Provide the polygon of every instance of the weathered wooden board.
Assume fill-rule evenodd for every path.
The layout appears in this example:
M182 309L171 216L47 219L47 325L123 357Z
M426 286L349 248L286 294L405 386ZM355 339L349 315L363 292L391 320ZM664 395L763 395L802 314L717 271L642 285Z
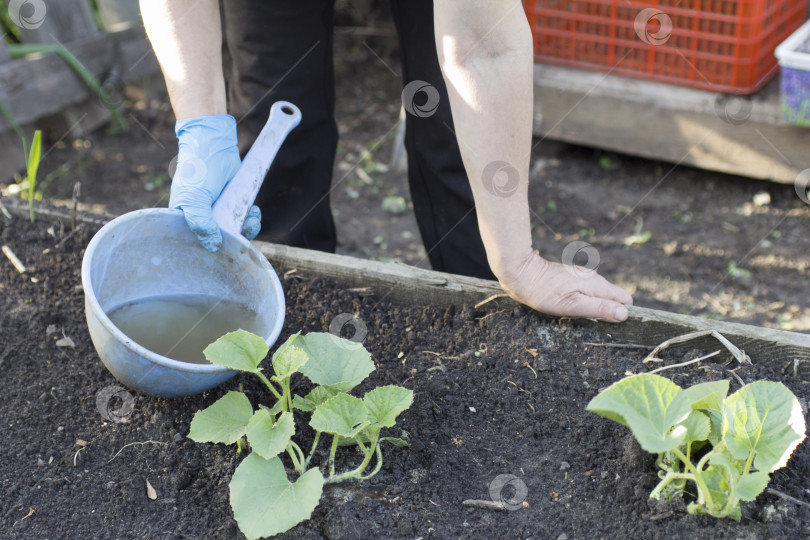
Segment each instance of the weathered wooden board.
M72 214L71 209L45 202L41 203L35 203L35 218L40 218L55 221L61 221L69 228L72 218ZM28 202L20 198L0 197L0 204L14 216L25 218L29 218L29 209ZM104 214L98 214L86 212L77 212L77 222L92 225L102 226L114 218L115 216ZM0 220L5 218L0 213Z
M364 288L378 299L396 301L416 305L476 305L503 293L497 282L433 271L395 263L387 263L263 242L253 242L280 272L295 270L297 275L328 277L352 287ZM612 324L578 319L577 324L594 326L604 333L606 343L616 338L643 345L655 346L670 338L701 330L716 330L751 357L754 362L772 363L805 379L810 379L810 335L697 317L632 306L630 310L630 319L622 324ZM509 298L499 297L480 305L481 310L511 309L520 305ZM43 217L70 220L70 210L37 205L37 213ZM0 199L13 214L28 216L27 203L18 199ZM677 346L715 350L722 348L714 338L704 338ZM110 216L80 214L82 221L99 224L107 220Z
M326 276L354 287L367 287L379 298L420 305L477 304L503 292L497 282L427 270L401 264L373 261L262 242L255 242L267 258L281 269L295 269L299 275L313 275ZM753 361L776 362L791 370L796 369L798 375L810 379L810 335L678 314L634 306L630 310L630 319L623 324L612 324L593 321L579 321L584 324L596 327L610 337L616 337L637 344L654 346L670 338L701 330L716 330L749 355ZM682 344L679 348L722 348L714 338L708 337ZM481 309L504 309L516 307L518 303L502 297L486 303Z
M670 162L783 183L794 183L799 173L810 166L810 129L788 125L782 117L777 79L753 96L737 98L706 91L588 71L535 64L535 106L534 135Z
M42 117L59 112L67 106L90 100L100 107L104 106L97 97L61 58L53 53L39 57L13 61L0 65L0 99L14 114L16 121L21 125L33 122ZM157 72L159 67L148 40L142 28L133 28L119 32L101 34L71 43L69 49L102 82L111 71L117 70L122 83L131 82ZM0 118L0 131L4 131L10 127L5 118Z

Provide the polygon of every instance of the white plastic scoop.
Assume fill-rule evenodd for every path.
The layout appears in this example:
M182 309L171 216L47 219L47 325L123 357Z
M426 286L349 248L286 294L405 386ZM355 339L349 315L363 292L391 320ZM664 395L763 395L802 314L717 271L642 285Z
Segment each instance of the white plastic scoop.
M268 170L287 135L301 121L301 114L297 107L288 102L281 101L273 104L268 121L245 157L237 173L226 186L213 207L213 218L222 229L233 234L239 234L248 212L256 197Z
M134 390L165 397L179 397L203 392L231 378L237 372L215 365L174 359L149 349L122 331L109 317L125 310L155 302L179 309L191 300L205 299L214 308L225 302L254 333L261 335L271 346L281 333L285 309L283 291L277 275L264 256L239 233L266 173L288 133L300 122L301 112L292 103L278 102L272 106L269 120L245 158L238 172L226 186L213 208L214 218L223 230L223 244L216 253L207 253L187 226L181 211L162 208L135 211L116 218L99 230L87 247L82 264L82 282L85 294L85 311L91 338L102 362L117 379ZM154 325L145 334L167 331L174 321L170 315L163 324L160 320L163 312L139 322ZM184 331L169 329L166 336L170 343L182 341ZM199 316L200 324L206 322L208 311ZM226 328L218 336L237 328ZM190 332L200 325L193 324Z

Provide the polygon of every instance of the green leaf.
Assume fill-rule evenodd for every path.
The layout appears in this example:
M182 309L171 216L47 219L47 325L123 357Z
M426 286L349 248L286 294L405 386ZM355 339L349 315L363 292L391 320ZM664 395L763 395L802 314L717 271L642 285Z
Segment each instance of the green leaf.
M686 428L686 434L684 442L686 444L707 440L710 432L710 421L708 415L698 410L692 410L684 421L680 424Z
M708 474L704 473L704 479L709 489L712 493L712 498L714 503L717 508L721 508L725 503L737 482L740 476L739 464L726 452L713 454L709 460ZM719 496L715 496L715 492L721 493Z
M724 419L723 413L724 407L723 403L728 393L729 384L728 380L721 380L698 384L683 390L693 409L704 411L709 416L710 426L710 431L707 437L713 446L716 446L722 438L725 430L723 425Z
M306 352L300 348L294 345L300 338L300 333L296 333L289 337L288 340L277 349L273 356L272 361L275 374L271 380L280 381L290 377L293 374L299 371L302 366L308 362L309 358Z
M393 385L388 385L371 390L365 394L363 401L368 411L368 420L372 423L380 423L382 427L391 427L395 425L397 416L402 412L409 408L413 402L413 392L405 388Z
M207 347L203 352L207 360L212 363L240 371L255 373L259 371L258 365L265 357L269 349L263 338L241 329L223 336Z
M31 149L27 157L27 175L29 180L32 180L31 185L34 185L37 174L41 156L41 130L36 130L33 137Z
M41 153L41 130L36 130L33 137L32 143L32 147L28 155L27 164L28 198L29 206L29 217L32 224L35 220L33 205L35 196L36 178L40 161Z
M770 479L769 473L765 471L758 471L745 474L739 478L734 490L734 494L740 499L746 501L754 501L758 495L764 491Z
M338 447L354 446L358 446L358 440L365 444L370 444L372 438L364 432L366 428L360 431L353 437L344 437L338 436Z
M712 456L709 461L711 470L717 469L723 473L723 483L710 484L710 491L722 489L724 502L730 494L744 501L753 501L767 486L769 479L769 475L766 471L750 472L741 476L741 470L743 463L735 461L728 453L724 452ZM717 502L714 506L722 507ZM711 475L707 480L712 481Z
M292 413L288 412L283 413L276 422L267 410L261 409L254 413L247 426L246 435L253 451L265 459L269 459L284 451L295 432L295 426Z
M359 384L375 369L371 356L361 343L353 342L327 333L313 332L299 338L297 345L307 352L310 360L299 370L315 384L325 386L337 392L347 392Z
M725 400L726 418L728 429L725 439L729 452L738 460L747 459L750 452L755 452L754 465L757 470L771 472L786 465L791 454L805 437L805 421L799 401L788 388L781 383L766 381L756 381L745 386Z
M277 400L272 407L268 407L262 404L259 405L260 408L266 411L271 415L275 417L282 412L282 406L283 404L281 400Z
M240 392L230 391L207 408L197 412L192 420L188 437L197 442L206 442L232 444L245 435L247 426L253 415L253 409L247 397Z
M712 501L712 506L707 508L690 505L689 509L690 513L707 513L716 517L726 517L727 513L722 512L727 504L734 485L739 477L735 464L724 454L718 454L709 459L710 465L701 475L706 485ZM739 502L728 511L733 519L735 513L739 516Z
M685 397L689 402L693 409L723 411L723 402L728 394L729 384L729 380L719 380L694 385L684 390Z
M287 531L299 523L308 519L319 502L322 493L324 478L317 468L310 469L298 478L294 484L289 482L282 463L278 457L267 460L252 452L236 469L230 483L230 500L236 521L243 534L249 539L272 536Z
M379 439L379 443L386 442L393 445L397 447L407 447L408 443L404 440L400 438L390 437L383 437Z
M294 408L304 412L309 412L314 411L316 407L335 395L338 393L325 387L319 386L312 390L306 397L294 396L293 401L293 406Z
M678 424L686 419L692 409L681 388L667 379L654 374L644 374L631 376L616 382L593 398L585 409L629 427L643 449L652 453L658 453L678 447L683 441L686 435L686 429Z
M735 505L724 515L721 517L727 517L732 519L737 522L741 522L741 508L739 502Z
M721 511L727 502L723 492L712 492L711 495L714 501L719 501L711 511L707 511L705 507L694 502L690 503L687 507L688 513L692 514L703 515L708 514L718 518L723 518L727 517L739 522L741 519L741 508L739 502L738 502L725 512Z
M352 438L369 423L367 420L368 412L362 400L346 394L338 394L318 406L315 410L310 421L310 426L317 431L339 435L343 437Z

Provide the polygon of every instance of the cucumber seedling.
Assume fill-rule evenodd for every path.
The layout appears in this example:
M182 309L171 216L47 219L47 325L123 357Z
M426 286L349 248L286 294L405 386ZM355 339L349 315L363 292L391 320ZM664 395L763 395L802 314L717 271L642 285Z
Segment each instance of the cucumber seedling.
M697 500L686 507L690 513L732 518L739 521L741 516L740 501L753 501L767 486L772 472L786 465L791 454L805 437L805 421L800 403L793 393L780 382L757 381L746 385L728 397L729 381L723 380L703 383L684 389L664 377L646 373L629 376L615 383L595 396L587 406L588 410L628 427L644 450L657 455L660 482L651 493L650 498L671 497L682 494L687 482L693 482L697 490Z
M375 369L371 356L363 345L326 333L293 334L272 356L272 376L265 375L259 365L268 353L268 347L261 337L242 329L224 336L206 348L204 354L211 363L253 374L265 384L276 401L270 406L260 405L256 410L242 392L230 391L209 407L196 413L191 423L188 437L197 442L236 444L238 452L251 452L236 469L230 483L230 501L238 527L250 539L279 534L308 519L320 500L324 484L351 480L366 481L378 473L383 463L382 442L397 446L408 445L403 439L381 436L382 429L394 426L398 415L412 405L413 391L397 386L383 386L369 391L361 398L348 394ZM307 455L293 438L296 434L295 416L310 414L309 423L315 434ZM336 455L339 448L348 445L356 446L363 456L357 467L336 473ZM299 372L317 386L304 396L292 394L290 380ZM321 438L332 438L327 457L320 467L310 467ZM298 478L290 483L282 458L285 454ZM366 472L374 460L374 469Z

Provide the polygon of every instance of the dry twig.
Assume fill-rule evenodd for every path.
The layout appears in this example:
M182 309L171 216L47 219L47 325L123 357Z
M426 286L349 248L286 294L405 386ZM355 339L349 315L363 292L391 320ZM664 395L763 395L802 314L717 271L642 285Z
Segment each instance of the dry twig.
M793 503L810 508L810 503L805 502L775 489L771 488L767 488L766 491L771 494Z
M631 344L609 343L583 342L584 345L595 346L599 346L613 348L622 348L645 349L651 349L655 347L651 346L638 344Z
M73 236L79 231L83 228L84 224L80 223L73 228L70 233L66 234L62 238L55 246L57 248L61 248L65 242Z
M505 511L509 509L506 506L502 501L482 500L469 499L462 502L462 505L476 507L491 510L500 510Z
M718 350L707 355L687 361L679 363L661 367L650 371L647 373L655 373L669 369L677 368L686 366L709 358L715 356L722 351Z
M12 219L12 215L8 210L1 200L0 201L0 212L8 219Z
M81 190L81 182L77 181L74 185L72 196L71 224L72 231L77 228L78 218L77 214L78 202Z
M508 296L508 294L504 293L499 293L491 296L481 301L474 305L474 308L477 309L490 302L499 298L509 297Z
M153 444L158 444L167 445L168 443L160 441L149 440L147 441L139 442L135 442L129 443L123 446L108 462L109 463L113 461L124 449L130 446L136 445Z
M30 507L28 512L25 516L20 519L15 521L12 526L13 529L17 524L18 523L32 516L35 512L35 510L31 507Z
M655 356L661 351L673 344L685 342L698 338L710 335L714 337L723 344L740 364L751 364L750 358L740 349L733 344L721 334L715 330L706 330L702 331L698 331L671 338L658 345L643 361L644 364L653 361L662 361Z
M741 377L737 374L735 370L729 370L732 374L737 379L741 386L741 387L746 385L746 384Z
M0 248L2 252L8 259L19 273L22 274L28 271L26 267L22 262L16 255L9 246L3 244Z

